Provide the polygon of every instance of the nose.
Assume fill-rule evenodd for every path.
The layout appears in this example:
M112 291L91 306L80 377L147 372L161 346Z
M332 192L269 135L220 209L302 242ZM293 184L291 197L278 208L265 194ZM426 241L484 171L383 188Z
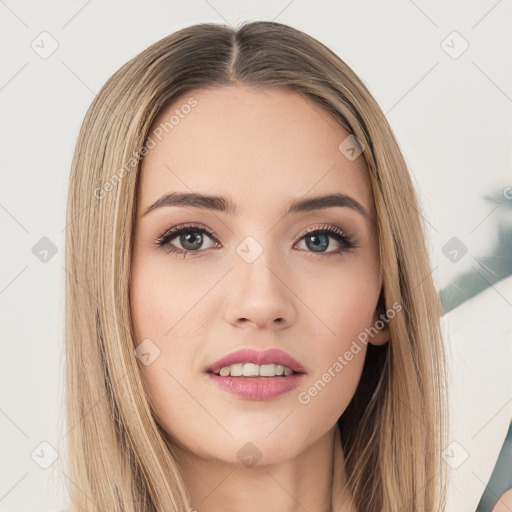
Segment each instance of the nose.
M257 260L251 263L247 263L241 259L235 263L235 269L231 273L229 281L226 285L228 298L226 303L225 318L232 325L243 328L247 327L281 329L291 326L295 320L296 312L293 291L293 282L289 282L291 278L289 272L281 271L266 258L263 253Z

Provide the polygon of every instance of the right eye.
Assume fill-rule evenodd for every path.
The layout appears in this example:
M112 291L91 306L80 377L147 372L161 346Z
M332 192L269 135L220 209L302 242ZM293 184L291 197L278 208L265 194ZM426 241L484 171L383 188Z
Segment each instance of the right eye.
M156 245L164 249L169 253L182 254L184 258L188 254L201 252L200 249L204 249L203 244L205 235L211 239L215 239L213 232L203 227L194 225L182 225L169 229L156 240ZM205 248L217 247L221 246L219 242L212 240L213 245ZM172 242L177 239L182 248L176 246Z

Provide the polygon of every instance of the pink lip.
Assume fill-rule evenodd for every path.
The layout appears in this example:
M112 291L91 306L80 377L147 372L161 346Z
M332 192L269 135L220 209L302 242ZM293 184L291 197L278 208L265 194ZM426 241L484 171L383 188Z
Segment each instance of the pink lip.
M221 389L245 399L252 400L266 400L271 399L288 392L299 386L306 374L304 373L296 373L288 376L270 377L259 377L255 378L245 377L232 377L220 376L214 373L207 373L208 377Z
M291 369L297 373L306 373L305 368L296 360L291 356L282 350L273 348L262 351L249 348L245 348L227 355L206 368L205 371L209 373L218 373L222 367L228 366L239 363L252 363L260 365L267 364L275 364L285 366ZM295 376L291 375L288 377L276 377L281 380ZM250 379L246 377L245 380L255 380L260 381L257 379ZM265 380L276 380L273 378L268 378ZM236 377L230 379L238 379Z

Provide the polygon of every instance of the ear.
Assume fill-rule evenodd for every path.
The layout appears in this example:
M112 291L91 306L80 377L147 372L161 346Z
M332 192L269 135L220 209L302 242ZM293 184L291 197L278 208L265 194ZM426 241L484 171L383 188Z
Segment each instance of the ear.
M389 319L386 318L385 314L384 299L382 291L381 292L373 318L370 331L371 333L368 338L368 343L379 346L388 342L390 338Z

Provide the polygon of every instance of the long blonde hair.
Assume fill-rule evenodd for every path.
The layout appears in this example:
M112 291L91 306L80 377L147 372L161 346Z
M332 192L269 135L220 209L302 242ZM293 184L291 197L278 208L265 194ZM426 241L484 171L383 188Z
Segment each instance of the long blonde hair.
M72 163L67 210L66 249L66 326L65 339L70 493L73 512L105 510L112 512L186 511L191 507L189 495L179 471L173 448L151 410L135 354L129 301L130 265L140 163L152 121L164 106L193 90L239 83L262 89L278 88L303 95L325 110L347 131L362 142L376 207L383 281L379 304L383 312L398 303L403 310L390 321L390 342L380 347L369 345L358 390L338 422L348 478L355 505L360 512L428 512L445 508L445 469L440 455L446 441L447 423L445 373L439 299L433 283L418 202L404 158L387 121L373 97L351 68L320 42L295 29L279 23L259 21L246 23L237 28L208 23L191 26L165 37L129 61L109 79L92 102L81 127Z

